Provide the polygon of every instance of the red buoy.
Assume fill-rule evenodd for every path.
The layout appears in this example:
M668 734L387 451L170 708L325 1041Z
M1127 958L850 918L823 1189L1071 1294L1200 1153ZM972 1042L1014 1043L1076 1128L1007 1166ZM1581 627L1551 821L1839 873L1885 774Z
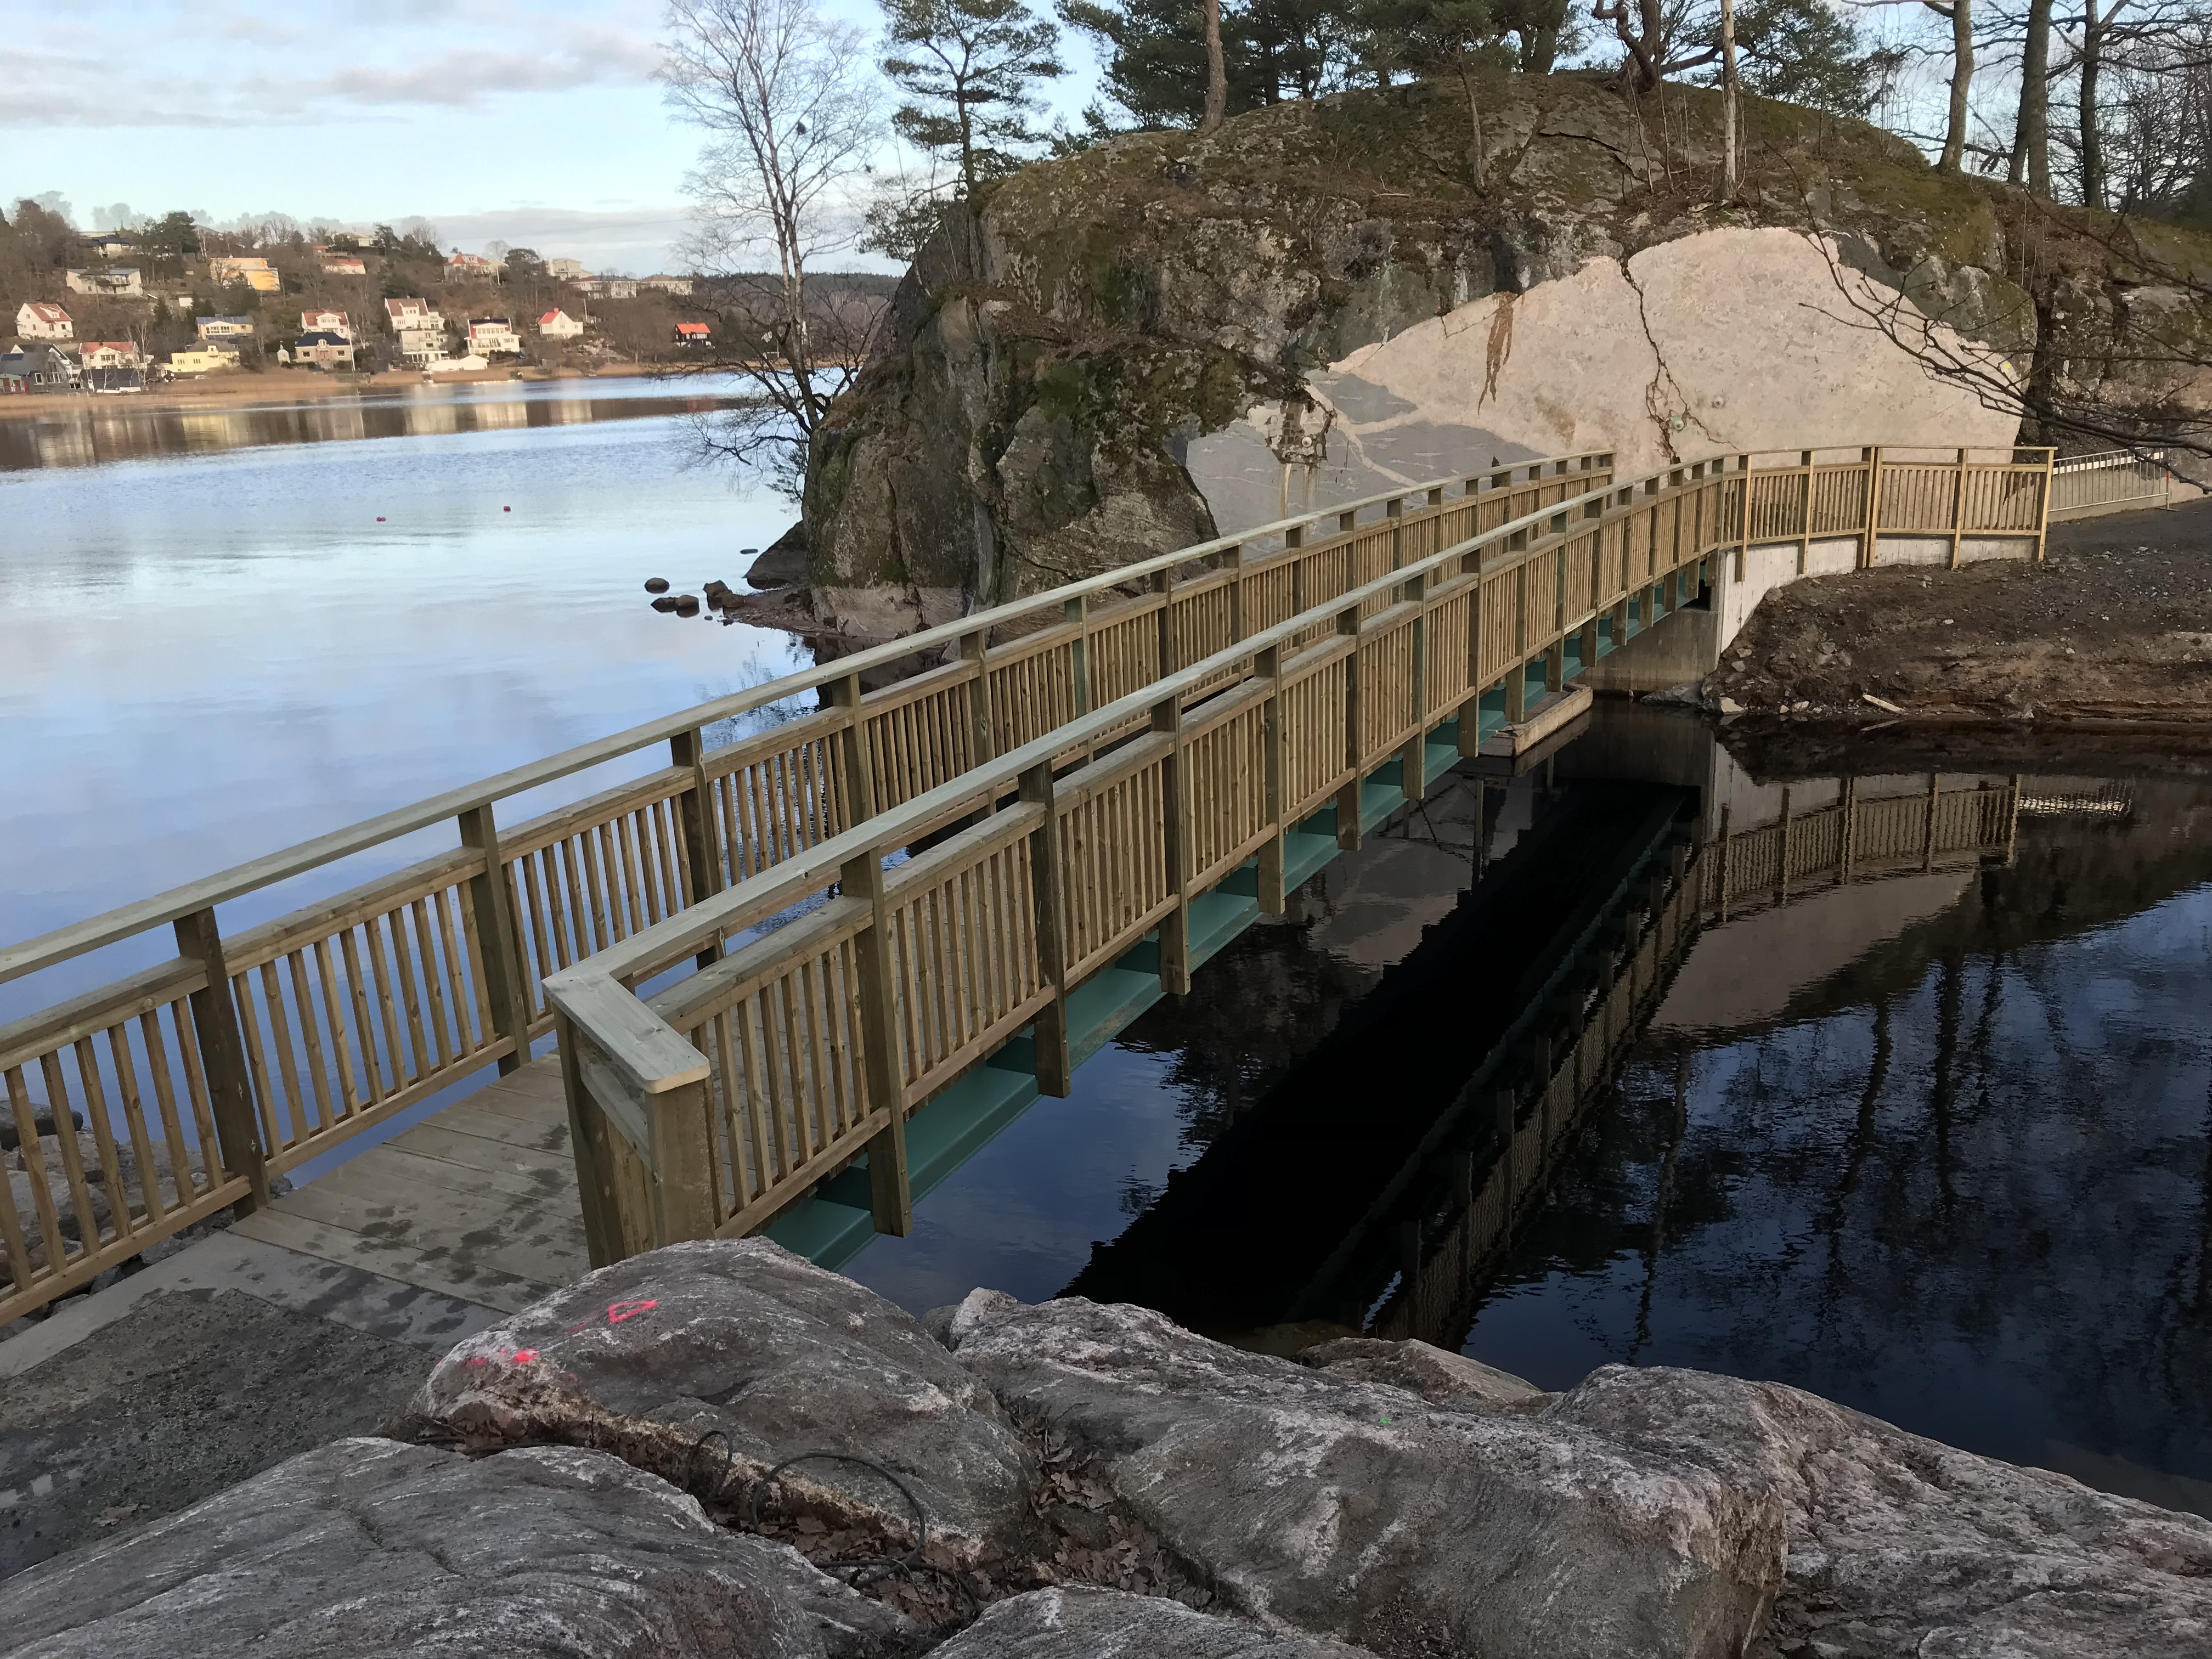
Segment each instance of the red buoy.
M386 521L382 515L379 515L375 521L381 523Z
M503 506L502 512L512 512L511 506Z

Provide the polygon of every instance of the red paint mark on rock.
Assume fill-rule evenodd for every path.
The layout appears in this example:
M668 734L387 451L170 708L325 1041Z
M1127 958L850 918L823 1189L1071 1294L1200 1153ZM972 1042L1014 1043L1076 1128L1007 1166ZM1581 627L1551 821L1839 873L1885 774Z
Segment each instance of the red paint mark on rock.
M613 1303L607 1309L607 1322L611 1325L617 1325L659 1306L657 1300L641 1300Z
M535 1361L540 1357L538 1350L532 1348L526 1348L515 1351L512 1357L513 1363L519 1364L529 1364Z

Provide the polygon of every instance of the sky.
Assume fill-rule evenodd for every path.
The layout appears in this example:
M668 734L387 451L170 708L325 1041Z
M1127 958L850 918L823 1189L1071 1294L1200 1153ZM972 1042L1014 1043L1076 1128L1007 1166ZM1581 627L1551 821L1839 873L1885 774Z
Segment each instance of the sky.
M661 0L0 0L12 72L0 106L0 198L58 193L86 231L101 208L120 204L149 216L182 208L209 223L268 212L365 226L417 216L434 222L447 244L473 251L495 240L607 270L646 273L664 268L685 222L680 179L697 149L697 134L672 119L653 82ZM880 21L872 0L825 0L825 9L874 32Z

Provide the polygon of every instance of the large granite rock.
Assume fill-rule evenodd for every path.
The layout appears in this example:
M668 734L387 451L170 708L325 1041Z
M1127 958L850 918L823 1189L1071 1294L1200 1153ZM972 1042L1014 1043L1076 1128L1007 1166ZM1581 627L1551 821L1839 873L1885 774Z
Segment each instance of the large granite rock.
M2212 1522L2094 1491L2062 1475L1966 1454L1790 1388L1687 1370L1607 1366L1562 1397L1547 1420L1601 1430L1656 1459L1692 1456L1725 1470L1735 1482L1777 1492L1789 1508L1787 1578L1757 1654L1796 1659L1869 1659L1908 1654L1929 1659L2194 1659L2212 1653Z
M335 1441L128 1536L40 1565L0 1585L0 1654L41 1659L370 1659L496 1655L507 1659L880 1659L920 1651L924 1637L903 1617L817 1571L790 1548L713 1525L691 1498L608 1455L560 1447L523 1449L479 1461L447 1451L367 1437Z
M1765 1483L1747 1487L1686 1446L1661 1457L1588 1426L1508 1413L1437 1409L1401 1389L1339 1377L1201 1339L1144 1310L1069 1299L1018 1310L971 1300L957 1354L1007 1403L1083 1443L1127 1510L1214 1588L1225 1606L1276 1626L1361 1644L1382 1655L1476 1654L1486 1659L1680 1659L1737 1655L1760 1627L1783 1568L1783 1504Z
M1456 1409L1535 1410L1556 1398L1521 1378L1475 1360L1417 1340L1395 1340L1348 1336L1315 1345L1298 1354L1299 1363L1346 1380L1377 1383L1403 1389L1437 1406Z
M938 1659L1372 1659L1362 1650L1328 1640L1274 1632L1252 1622L1195 1612L1175 1601L1091 1588L1067 1587L1036 1590L993 1605L968 1629L933 1651Z
M866 1459L900 1474L921 1504L948 1565L971 1565L1029 1553L1036 1535L1027 1502L1036 1475L1035 1455L984 1386L895 1304L758 1238L677 1244L604 1268L456 1347L438 1364L416 1405L420 1417L475 1448L550 1438L605 1447L684 1485L730 1464L746 1473L816 1450ZM905 1523L907 1503L882 1477L855 1463L810 1458L790 1473ZM607 1438L608 1423L591 1410L658 1425L665 1433Z

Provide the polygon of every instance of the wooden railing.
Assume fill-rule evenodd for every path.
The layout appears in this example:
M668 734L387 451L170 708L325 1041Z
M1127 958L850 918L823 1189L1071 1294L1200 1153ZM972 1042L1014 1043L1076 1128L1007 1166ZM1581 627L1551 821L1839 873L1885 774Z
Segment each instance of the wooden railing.
M1328 809L1341 845L1357 845L1363 781L1395 762L1413 794L1426 783L1428 734L1455 720L1461 753L1480 743L1480 701L1492 690L1505 720L1600 651L1693 596L1702 561L1764 541L1858 534L1864 562L1879 562L1885 530L1918 539L1940 496L1946 535L2014 538L2025 556L2039 553L2049 458L1893 461L1863 451L1856 461L1752 471L1746 456L1606 486L1449 543L1405 537L1386 563L1353 532L1193 582L1191 616L1227 617L1181 656L1173 611L1163 604L1140 689L1088 708L1061 702L988 744L994 757L885 806L876 797L864 729L840 729L848 828L544 984L559 1018L593 1260L610 1261L661 1242L754 1231L863 1154L877 1228L902 1233L912 1218L903 1125L943 1085L1026 1029L1041 1092L1068 1090L1068 993L1150 937L1165 989L1188 989L1190 900L1249 862L1262 909L1283 908L1287 832ZM769 930L660 994L641 1000L629 989L665 963L756 927ZM1251 598L1287 569L1291 609L1272 614ZM958 833L904 864L894 855L953 825ZM979 729L1000 706L977 694L965 712ZM1074 634L1040 650L1075 649Z
M1810 812L1792 814L1786 793L1779 821L1739 831L1723 822L1674 878L1655 883L1650 903L1619 940L1601 948L1594 984L1572 1000L1567 1027L1538 1036L1523 1075L1488 1084L1482 1091L1495 1127L1486 1162L1478 1161L1479 1145L1451 1153L1441 1162L1452 1191L1418 1194L1415 1215L1444 1215L1440 1225L1414 1220L1402 1239L1399 1280L1375 1308L1371 1334L1395 1339L1414 1337L1457 1348L1474 1313L1473 1297L1500 1265L1515 1232L1570 1153L1591 1103L1606 1096L1707 919L1725 921L1732 905L1783 902L1866 877L1931 869L1941 860L2014 854L2020 784L1942 790L1933 777L1924 793L1861 799L1856 780L1845 780L1841 799Z
M0 951L0 982L46 971L105 946L170 931L176 956L0 1028L0 1100L23 1148L0 1194L0 1325L73 1289L225 1205L261 1202L269 1182L491 1065L513 1069L555 1020L543 983L597 953L623 947L633 981L721 947L713 921L672 945L656 928L878 814L894 811L1255 629L1334 597L1401 560L1517 520L1611 481L1609 455L1590 453L1525 463L1334 507L1162 556L697 707L423 801ZM442 823L455 829L457 848L277 920L225 937L216 907ZM500 801L665 743L670 764L556 811L512 825L495 821ZM768 1161L778 1193L844 1133L830 1082L830 1118L791 1127L793 1164ZM811 695L826 706L719 749L706 746L707 729ZM945 899L916 896L907 924L914 951L940 949ZM916 1024L916 1053L965 1052L967 1037ZM862 678L942 658L943 664L865 695ZM901 820L917 840L957 813ZM80 1120L84 1135L39 1133Z

